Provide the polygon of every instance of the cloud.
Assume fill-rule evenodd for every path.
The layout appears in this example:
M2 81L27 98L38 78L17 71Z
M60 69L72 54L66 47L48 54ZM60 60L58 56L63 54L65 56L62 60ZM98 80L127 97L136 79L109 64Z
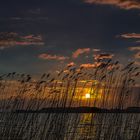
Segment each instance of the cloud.
M39 35L36 36L31 34L32 35L22 36L21 36L17 33L12 32L6 33L7 32L4 32L0 33L0 49L3 49L16 46L21 46L36 45L44 45L44 43L42 37Z
M71 67L75 65L75 63L73 62L71 62L66 65L69 67Z
M136 54L134 56L135 59L140 59L140 47L138 46L136 47L129 47L128 50L132 51L136 51Z
M123 38L130 39L140 39L140 34L138 33L128 33L126 34L119 35ZM128 50L130 51L134 51L135 52L134 57L137 61L138 60L140 59L140 46L136 46L134 47L129 47ZM136 65L140 65L140 62L138 61L135 62ZM138 42L136 43L140 42L139 40L135 42Z
M138 52L133 56L137 59L140 59L140 52Z
M93 49L93 52L100 52L102 50L98 49Z
M140 47L139 46L137 47L129 47L128 49L131 51L140 51Z
M84 48L80 49L81 48L77 49L73 54L72 57L75 58L76 58L80 55L85 53L89 53L90 52L90 48Z
M41 55L40 53L39 58L46 60L58 60L60 61L65 60L70 58L68 57L55 55L52 55L45 53L42 54Z
M47 22L48 18L47 16L42 17L44 16L39 16L41 17L17 17L5 18L1 18L0 20L5 20L18 21L45 21L46 20Z
M126 34L119 35L123 38L130 39L140 39L140 34L138 33L128 33Z
M127 34L123 34L116 37L119 37L127 39L135 39L136 44L137 43L140 43L140 39L139 41L140 37L140 33L125 33Z
M1 16L0 21L8 21L6 22L11 21L25 21L29 22L27 21L31 22L29 21L34 22L43 21L44 22L48 21L48 14L43 10L39 8L35 9L31 9L26 11L24 11L24 17L23 15L21 16L16 16L6 17L2 17Z
M79 65L81 66L79 67L88 68L95 68L100 66L102 64L98 62L99 63L95 62L94 64L88 63Z
M110 59L112 59L114 55L115 54L102 53L103 54L98 54L94 55L94 59L97 60Z
M122 9L128 10L133 9L140 9L140 1L138 0L84 0L84 2L91 4L97 4L106 5L110 5L118 7Z
M110 63L108 64L104 62L93 62L95 63L90 64L92 63L81 64L80 67L82 67L88 69L94 68L103 67L107 69L108 70L118 69L118 68L122 67L122 64L118 64Z
M140 43L140 40L137 40L136 43Z

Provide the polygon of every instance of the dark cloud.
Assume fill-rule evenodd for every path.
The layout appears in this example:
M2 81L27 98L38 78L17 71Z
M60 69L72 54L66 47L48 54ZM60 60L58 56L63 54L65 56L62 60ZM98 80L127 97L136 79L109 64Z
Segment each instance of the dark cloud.
M16 46L22 46L37 45L44 45L44 43L42 37L39 35L36 36L31 34L26 36L21 36L17 33L13 32L8 33L4 32L5 33L0 33L0 49L3 49Z

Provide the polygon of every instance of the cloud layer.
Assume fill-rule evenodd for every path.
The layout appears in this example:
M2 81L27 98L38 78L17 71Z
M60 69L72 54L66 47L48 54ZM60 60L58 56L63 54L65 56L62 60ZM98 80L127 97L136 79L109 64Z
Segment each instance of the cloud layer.
M91 63L81 64L80 67L87 68L96 68L100 66L102 64L98 62L99 63L96 62L92 64Z
M130 51L134 51L135 52L134 57L136 60L135 64L138 65L140 64L139 59L140 61L140 46L136 46L132 47L129 47L128 50ZM127 34L123 34L119 36L126 39L134 39L138 41L136 41L138 44L139 40L137 39L140 39L140 34L138 33L125 33Z
M39 35L36 36L31 34L32 35L22 36L21 36L17 33L12 32L8 33L5 32L3 33L4 32L0 33L0 49L3 49L16 46L21 46L36 45L44 45L44 43L42 37Z
M138 33L128 33L126 34L119 35L123 38L130 39L140 39L140 34Z
M97 60L110 59L112 59L114 55L115 54L102 53L100 54L98 54L94 55L94 59Z
M40 53L39 58L46 60L58 60L60 61L65 60L70 58L68 57L55 55L52 55L45 53L42 54L41 55Z
M138 46L136 47L129 47L128 49L131 51L140 51L140 47Z
M138 0L83 0L87 3L92 4L96 4L109 5L116 6L122 9L130 10L131 9L140 9L140 1Z
M71 67L75 65L75 63L73 62L71 62L67 64L67 67Z
M73 54L72 57L75 58L76 58L80 55L85 53L89 53L90 52L90 48L84 48L80 49L81 48L77 49Z

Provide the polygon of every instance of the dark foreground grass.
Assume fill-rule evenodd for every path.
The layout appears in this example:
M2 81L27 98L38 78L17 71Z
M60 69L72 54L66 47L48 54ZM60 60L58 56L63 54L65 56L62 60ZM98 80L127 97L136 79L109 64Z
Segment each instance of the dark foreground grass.
M15 139L38 140L92 140L139 140L140 132L140 114L97 114L89 114L91 113L85 114L80 114L76 113L74 114L70 113L44 114L34 114L30 113L26 114L27 113L21 114L13 114L7 113L5 114L0 114L1 119L0 126L0 135L1 139L7 139L13 140L11 139L17 140Z

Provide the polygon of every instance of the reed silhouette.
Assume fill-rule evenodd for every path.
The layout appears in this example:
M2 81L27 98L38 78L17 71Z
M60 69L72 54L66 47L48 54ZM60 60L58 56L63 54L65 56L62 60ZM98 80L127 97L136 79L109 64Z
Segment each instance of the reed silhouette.
M49 112L45 113L39 113L38 111L44 108L61 108L61 109L81 107L92 107L97 108L122 110L131 107L135 108L140 106L140 88L136 86L138 77L140 75L139 68L135 66L134 61L123 67L118 61L114 62L111 60L104 61L98 60L99 65L91 69L87 69L83 67L78 68L74 66L67 66L55 76L50 73L44 73L38 79L34 79L34 77L28 74L21 74L14 72L0 75L0 139L10 139L49 140L82 140L91 139L100 140L104 139L109 140L125 140L129 139L134 140L138 140L140 136L140 115L135 113L127 114L107 113L102 114L96 113L71 113L67 112L53 113ZM12 113L20 110L24 110L24 112L18 113ZM86 97L87 92L91 96L87 99Z

